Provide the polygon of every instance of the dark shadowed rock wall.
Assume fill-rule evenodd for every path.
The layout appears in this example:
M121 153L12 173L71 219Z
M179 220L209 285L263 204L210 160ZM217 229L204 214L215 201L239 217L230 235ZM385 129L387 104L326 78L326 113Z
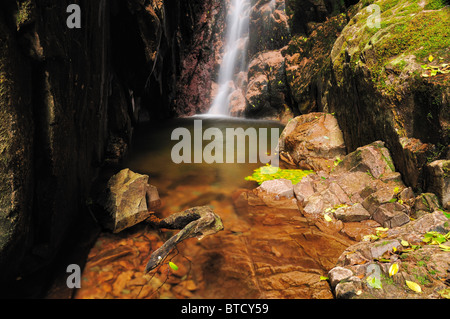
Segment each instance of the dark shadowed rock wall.
M117 163L126 153L135 125L144 119L157 120L191 112L196 102L188 86L178 89L178 82L188 83L206 81L196 86L207 89L207 76L189 70L209 65L208 54L211 50L211 37L216 31L208 16L219 16L220 2L207 0L178 1L104 0L29 0L11 1L1 1L0 8L0 149L0 278L8 280L31 273L52 261L80 220L91 218L87 206L92 183L105 163ZM72 3L78 4L81 9L81 28L67 28L67 6ZM197 91L199 99L204 99L204 92ZM206 73L213 71L210 66Z

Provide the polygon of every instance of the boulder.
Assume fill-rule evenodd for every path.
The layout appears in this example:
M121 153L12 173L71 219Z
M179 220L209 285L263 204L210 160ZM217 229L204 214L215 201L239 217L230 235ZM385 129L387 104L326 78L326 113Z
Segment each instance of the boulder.
M388 150L385 146L384 142L380 141L376 141L368 145L358 148L347 156L339 163L334 171L334 173L338 174L344 171L347 172L354 172L356 171L368 173L375 178L380 178L384 175L395 171L395 166Z
M406 224L410 221L409 215L407 213L407 207L395 202L393 203L388 203L380 205L375 211L373 215L373 219L385 227L392 228Z
M283 197L290 198L294 196L292 181L285 179L274 179L276 180L272 180L264 181L258 188L259 190L264 191L277 197Z
M334 161L346 155L345 146L342 134L336 119L333 115L324 113L310 113L294 118L288 123L280 136L278 147L281 160L291 165L304 169L311 169L317 171L321 171L330 172L334 165Z
M349 269L347 269L343 267L334 267L333 269L329 271L328 276L332 287L336 287L337 284L342 281L352 276L353 272Z
M303 202L315 193L314 184L314 182L312 178L308 176L305 176L300 182L295 185L294 185L293 189L295 196L299 202L303 204Z
M118 173L110 178L107 184L107 188L99 202L110 215L110 219L106 221L106 227L117 233L138 223L149 217L154 209L160 206L160 200L157 188L148 184L148 175L144 175L133 172L127 168L122 170Z
M426 187L427 191L436 194L439 198L441 202L444 209L450 210L450 160L438 160L431 163L426 166Z
M356 203L356 204L351 206L338 208L334 213L336 218L343 221L344 222L357 222L365 220L370 219L371 215L360 203Z

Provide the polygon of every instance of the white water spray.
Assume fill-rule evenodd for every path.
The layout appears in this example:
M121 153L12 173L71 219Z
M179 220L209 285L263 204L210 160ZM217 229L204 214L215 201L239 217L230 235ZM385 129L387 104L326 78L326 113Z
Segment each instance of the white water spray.
M217 94L208 113L216 115L230 115L230 110L229 104L231 95L235 90L240 89L234 80L236 74L242 71L246 71L247 66L246 59L249 30L249 26L250 0L232 0L231 6L227 18L227 32L225 40L225 49L222 63L220 67L218 81L219 86Z

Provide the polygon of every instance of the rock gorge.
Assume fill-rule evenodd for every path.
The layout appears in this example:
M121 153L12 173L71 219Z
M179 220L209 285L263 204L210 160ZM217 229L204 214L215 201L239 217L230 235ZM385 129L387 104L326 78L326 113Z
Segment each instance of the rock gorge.
M89 228L93 223L89 209L90 193L104 166L117 164L126 155L136 129L143 120L155 123L167 119L206 113L217 91L217 78L222 59L227 9L231 0L98 0L94 1L82 0L7 0L0 3L0 188L0 281L12 281L52 266L83 228ZM285 156L290 156L293 166L326 170L336 159L377 141L383 141L393 160L389 162L401 176L401 184L417 193L436 193L440 206L450 210L449 193L450 127L449 78L448 70L450 17L448 2L437 0L361 0L330 1L326 0L251 0L248 52L248 71L241 75L239 90L231 97L231 115L254 119L273 119L292 126L299 120L288 122L299 115L332 113L342 132L339 144L326 161L314 161L314 152L298 151L295 132L286 139ZM67 5L78 3L83 11L81 29L66 28ZM367 27L371 3L381 7L381 28ZM324 283L310 283L321 287L315 295L308 292L305 296L331 296ZM272 296L282 296L278 286ZM251 203L242 210L256 210ZM254 220L267 218L255 214ZM326 268L334 266L326 259ZM295 298L295 290L286 295ZM275 218L285 219L275 211Z

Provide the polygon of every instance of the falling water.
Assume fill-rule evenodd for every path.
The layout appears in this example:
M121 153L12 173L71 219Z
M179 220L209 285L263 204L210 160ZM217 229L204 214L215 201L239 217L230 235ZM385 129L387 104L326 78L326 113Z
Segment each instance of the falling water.
M231 6L227 18L227 32L225 42L225 51L219 72L218 84L219 84L218 92L209 111L209 114L220 115L229 115L229 103L231 94L237 89L239 89L239 84L235 82L235 75L242 71L246 71L246 50L248 41L249 25L250 0L232 0Z

